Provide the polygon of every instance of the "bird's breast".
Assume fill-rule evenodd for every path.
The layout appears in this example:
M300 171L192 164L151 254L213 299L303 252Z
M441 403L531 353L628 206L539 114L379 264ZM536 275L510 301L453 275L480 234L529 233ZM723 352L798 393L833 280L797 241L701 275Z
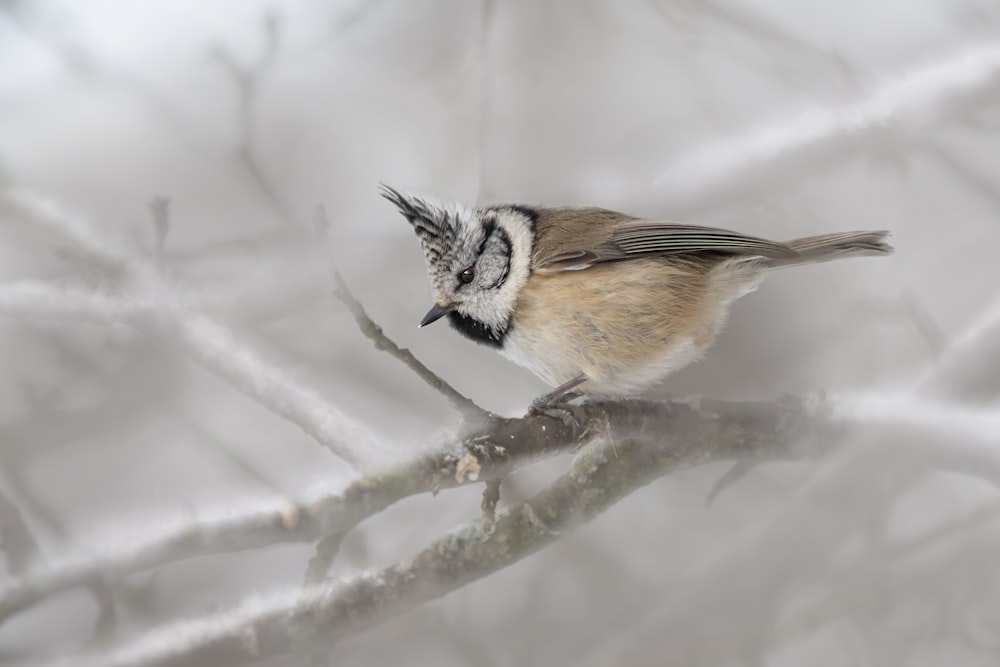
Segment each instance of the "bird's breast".
M591 395L619 395L637 392L697 358L714 339L725 313L725 307L716 307L712 286L712 264L643 259L595 266L584 270L531 275L519 294L511 326L502 351L510 359L536 373L549 384L556 385L582 373L589 378L582 390Z

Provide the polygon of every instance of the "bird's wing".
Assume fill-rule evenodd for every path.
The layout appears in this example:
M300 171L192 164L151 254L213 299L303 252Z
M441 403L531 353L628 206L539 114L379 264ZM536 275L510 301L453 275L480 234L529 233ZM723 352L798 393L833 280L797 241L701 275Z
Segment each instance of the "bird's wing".
M595 264L646 257L706 253L792 259L797 253L786 245L728 230L678 223L638 219L619 213L602 209L550 209L539 216L534 259L534 270L549 272L584 269Z

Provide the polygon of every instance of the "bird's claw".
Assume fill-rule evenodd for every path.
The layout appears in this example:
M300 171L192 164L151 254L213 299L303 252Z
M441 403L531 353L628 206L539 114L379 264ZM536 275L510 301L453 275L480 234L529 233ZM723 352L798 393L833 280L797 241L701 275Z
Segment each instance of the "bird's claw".
M547 417L560 420L567 428L571 429L574 433L579 432L581 425L567 405L564 403L558 403L545 400L544 398L533 401L529 409L528 415L531 416L543 415Z
M555 388L551 391L538 397L533 400L529 409L528 415L542 415L559 420L575 433L579 433L581 425L569 408L569 402L581 396L572 390L586 381L586 375L580 374Z

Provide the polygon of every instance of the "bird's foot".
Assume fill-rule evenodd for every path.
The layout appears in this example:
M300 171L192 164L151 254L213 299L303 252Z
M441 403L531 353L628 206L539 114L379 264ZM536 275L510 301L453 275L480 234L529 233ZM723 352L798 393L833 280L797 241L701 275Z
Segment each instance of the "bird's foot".
M528 415L543 415L559 420L575 433L580 430L580 423L569 409L569 402L582 395L571 390L586 381L586 376L581 374L533 400L529 409Z

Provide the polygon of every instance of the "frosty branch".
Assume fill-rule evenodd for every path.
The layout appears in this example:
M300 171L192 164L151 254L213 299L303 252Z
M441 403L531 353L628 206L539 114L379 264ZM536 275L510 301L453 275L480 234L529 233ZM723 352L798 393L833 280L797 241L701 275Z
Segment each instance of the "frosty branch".
M551 453L580 448L568 471L541 493L500 513L494 524L479 518L437 539L415 555L385 569L341 582L327 583L265 597L225 611L157 631L95 659L94 664L137 665L238 664L252 658L280 655L300 646L304 637L327 644L465 585L513 563L552 543L564 532L595 517L623 497L666 473L709 461L754 456L762 458L813 457L833 442L841 426L792 400L786 404L670 403L595 403L573 409L584 428L578 433L544 416L498 422L485 431L465 439L459 448L445 449L407 467L406 475L392 475L393 481L425 491L508 474L514 464ZM400 494L389 481L368 480L366 494ZM344 529L345 525L325 525L326 530Z
M642 433L671 433L660 446L674 455L674 469L716 460L740 458L768 459L813 457L830 445L837 422L795 400L782 404L703 401L592 403L570 408L582 428L574 430L561 421L541 415L520 419L494 419L414 460L365 474L339 491L290 503L285 501L239 513L170 527L116 552L100 556L80 556L71 561L30 572L0 593L0 621L60 591L105 579L113 579L198 556L246 550L297 541L309 542L347 531L401 499L484 480L497 480L538 459L573 451L595 440L609 442L622 457L630 449L624 444Z

